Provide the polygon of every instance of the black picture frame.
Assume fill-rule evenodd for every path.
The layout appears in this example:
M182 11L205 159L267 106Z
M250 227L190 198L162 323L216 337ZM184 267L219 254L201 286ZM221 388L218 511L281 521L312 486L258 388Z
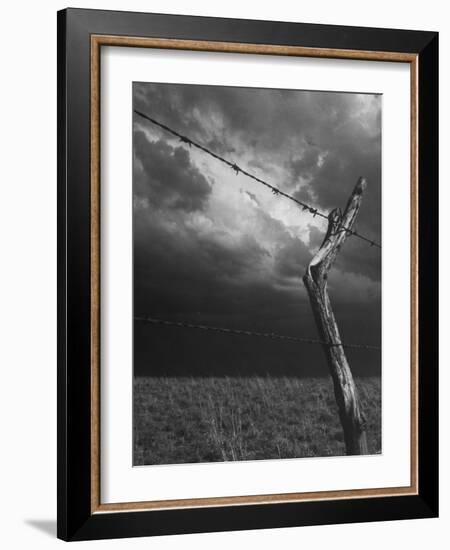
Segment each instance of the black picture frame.
M58 537L64 540L77 540L236 530L436 517L438 513L438 156L438 33L431 32L168 15L79 9L67 9L58 12L58 403ZM92 467L91 438L92 354L91 323L91 41L92 35L144 37L317 48L348 51L397 52L417 55L418 100L417 105L418 169L418 306L417 327L419 343L418 368L418 494L274 503L92 513L92 485L95 481Z

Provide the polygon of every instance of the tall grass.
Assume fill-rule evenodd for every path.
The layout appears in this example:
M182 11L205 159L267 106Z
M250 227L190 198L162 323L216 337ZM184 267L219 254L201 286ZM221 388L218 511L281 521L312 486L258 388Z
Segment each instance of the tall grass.
M181 377L136 377L134 384L134 465L164 464L290 458L318 456L333 456L346 454L331 381L327 378L268 377L236 377L197 378ZM368 420L367 431L370 455L381 452L381 385L379 377L357 379L362 404Z

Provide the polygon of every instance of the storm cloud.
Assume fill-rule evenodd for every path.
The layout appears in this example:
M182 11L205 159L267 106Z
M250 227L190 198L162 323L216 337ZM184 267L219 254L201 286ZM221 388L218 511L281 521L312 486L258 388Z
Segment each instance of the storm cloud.
M303 212L301 208L242 175L236 175L229 167L134 114L133 148L134 242L134 314L240 329L316 337L316 328L302 279L307 264L323 240L327 222ZM345 205L359 175L369 180L356 228L373 240L381 241L381 99L379 95L144 83L133 83L134 108L145 113L323 212ZM243 336L233 340L234 360L223 339L180 335L181 330L155 330L135 325L135 369L138 374L180 369L181 363L193 373L213 358L217 369L225 368L218 357L251 372L253 348L259 369L307 372L324 373L324 358L317 349L267 344L245 342ZM381 335L381 253L360 240L348 238L329 276L329 289L343 338L353 342L380 344ZM354 361L359 374L370 374L380 368L377 354L367 357L356 354ZM172 350L155 368L151 350L166 349L183 340L183 359ZM186 351L193 343L207 354L196 362Z

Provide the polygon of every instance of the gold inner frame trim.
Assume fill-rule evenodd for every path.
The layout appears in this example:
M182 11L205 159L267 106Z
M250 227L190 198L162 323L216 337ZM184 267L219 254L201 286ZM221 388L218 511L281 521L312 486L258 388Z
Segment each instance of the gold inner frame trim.
M90 275L91 285L91 513L116 512L138 510L153 510L296 502L410 495L418 495L418 68L418 55L410 53L354 50L240 43L118 36L110 35L91 35L90 98L90 110L91 120L90 135L91 223L91 271ZM100 195L101 191L100 172L100 88L101 84L100 55L102 46L133 47L214 52L362 60L408 63L410 67L411 113L410 118L411 140L411 218L411 387L410 391L411 409L411 430L410 477L410 486L330 491L273 494L169 500L109 503L101 503L100 481L100 293Z

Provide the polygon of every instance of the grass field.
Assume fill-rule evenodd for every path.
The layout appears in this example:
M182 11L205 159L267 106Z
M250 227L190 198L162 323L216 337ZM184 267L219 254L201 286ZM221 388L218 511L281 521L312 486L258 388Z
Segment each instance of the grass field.
M238 378L234 377L198 378L180 377L136 377L134 384L134 465L185 463L344 455L345 451L331 380L327 378L259 377ZM381 382L379 378L371 377L357 380L364 411L368 419L367 431L370 454L381 453Z

